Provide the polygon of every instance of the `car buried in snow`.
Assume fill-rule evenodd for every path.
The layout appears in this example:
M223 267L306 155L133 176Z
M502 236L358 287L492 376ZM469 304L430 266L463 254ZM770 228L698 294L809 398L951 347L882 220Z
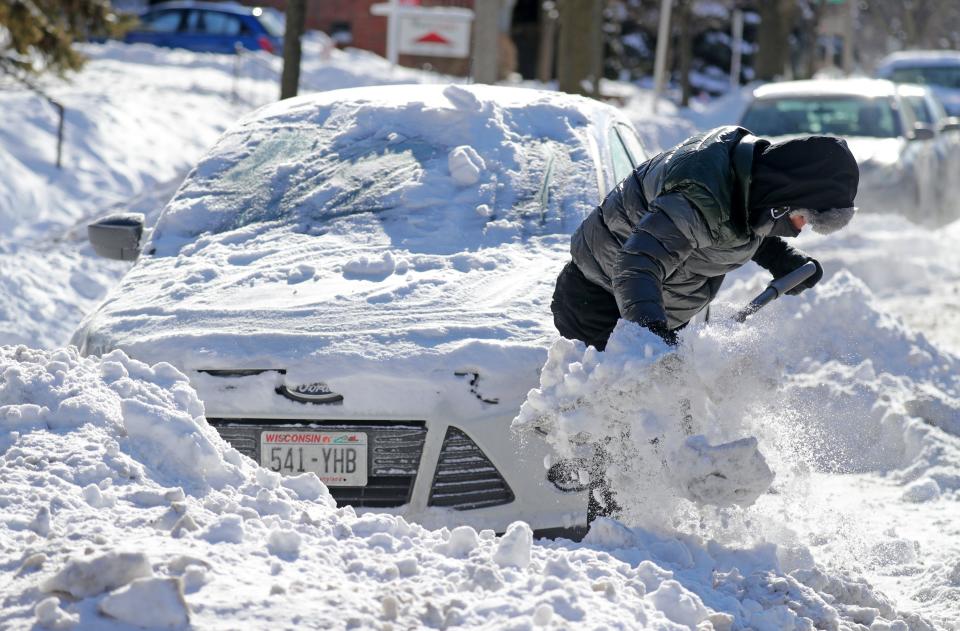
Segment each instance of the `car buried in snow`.
M261 109L229 130L191 172L149 232L138 215L110 216L89 226L91 242L101 255L137 260L121 282L79 328L72 341L86 354L101 355L117 349L146 362L168 361L187 374L204 402L207 419L230 444L268 469L284 474L317 473L340 504L394 512L425 525L465 523L502 532L513 520L525 520L542 535L578 535L586 521L587 493L574 468L550 461L550 448L536 436L519 440L509 427L528 391L535 386L555 333L549 306L556 275L569 258L569 237L602 196L647 157L632 125L616 108L591 100L549 91L477 86L399 86L340 90L284 101Z
M956 119L949 119L937 127L925 123L907 100L908 88L880 79L791 81L764 85L754 90L752 100L743 114L740 124L756 134L774 140L809 134L835 135L846 139L860 166L860 181L856 203L865 212L897 212L923 224L942 225L956 218L955 197L956 178L943 179L942 174L949 170L949 163L955 160L954 153L944 148L953 140L940 135L953 136Z

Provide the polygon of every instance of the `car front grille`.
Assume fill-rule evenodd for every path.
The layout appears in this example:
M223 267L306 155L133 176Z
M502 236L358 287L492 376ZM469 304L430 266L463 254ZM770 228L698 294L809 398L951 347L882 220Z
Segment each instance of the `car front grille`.
M510 503L514 500L514 494L498 470L479 447L469 436L459 429L449 427L443 443L432 486L428 505L465 510L494 506Z
M419 466L427 431L420 421L415 424L399 423L372 424L367 421L351 424L340 421L334 423L304 423L250 420L246 419L209 419L210 423L229 444L260 464L260 432L265 431L274 431L281 427L300 430L345 431L366 433L370 445L368 459L368 484L363 487L347 487L329 486L330 492L339 505L379 508L396 507L409 502Z

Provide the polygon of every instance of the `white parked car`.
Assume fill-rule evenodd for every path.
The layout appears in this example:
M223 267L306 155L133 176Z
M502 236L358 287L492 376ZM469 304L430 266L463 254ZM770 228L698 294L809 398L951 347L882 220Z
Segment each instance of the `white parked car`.
M922 84L930 86L942 101L950 116L960 116L960 52L951 50L918 50L893 53L880 61L875 75L879 78L888 79L898 83Z
M740 124L760 136L776 139L809 134L823 134L844 137L857 159L861 173L856 203L867 212L897 212L923 223L942 224L956 217L951 190L954 178L944 182L945 156L938 148L938 130L918 119L897 85L889 81L873 79L794 81L768 84L757 88Z
M343 89L265 106L229 130L191 172L147 236L139 216L112 216L90 226L91 241L101 254L138 261L100 307L85 320L73 339L85 354L102 354L118 348L147 362L170 361L189 376L204 402L208 420L236 449L282 475L315 471L341 504L392 511L427 525L455 520L501 531L520 518L542 534L573 534L586 520L587 494L570 467L549 463L550 449L537 438L518 439L509 427L529 389L534 387L555 333L549 306L556 276L569 257L569 236L605 193L646 157L631 123L614 108L588 99L551 92L483 86L416 86Z

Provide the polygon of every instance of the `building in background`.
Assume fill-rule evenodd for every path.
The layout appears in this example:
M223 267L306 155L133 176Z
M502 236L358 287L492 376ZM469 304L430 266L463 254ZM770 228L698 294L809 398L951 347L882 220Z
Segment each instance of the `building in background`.
M387 17L371 13L371 6L378 4L384 4L385 0L306 0L306 28L319 30L328 34L339 47L352 47L368 50L382 56L387 56ZM468 76L470 72L470 57L452 58L410 54L400 54L399 63L404 66L429 69L439 72L459 76ZM474 10L474 0L401 0L400 5L430 7L452 7ZM501 76L516 70L516 50L505 34L500 47L500 62L506 59L508 64L505 69L501 63ZM505 32L510 28L515 0L501 0L501 30ZM271 6L283 11L286 5L285 0L242 0L244 4Z

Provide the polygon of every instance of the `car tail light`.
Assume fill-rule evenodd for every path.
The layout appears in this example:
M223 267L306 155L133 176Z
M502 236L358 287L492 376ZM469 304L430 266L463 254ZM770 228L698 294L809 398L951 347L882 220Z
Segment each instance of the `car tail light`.
M260 49L272 54L275 50L273 43L265 36L262 35L258 37L257 42L260 48Z

